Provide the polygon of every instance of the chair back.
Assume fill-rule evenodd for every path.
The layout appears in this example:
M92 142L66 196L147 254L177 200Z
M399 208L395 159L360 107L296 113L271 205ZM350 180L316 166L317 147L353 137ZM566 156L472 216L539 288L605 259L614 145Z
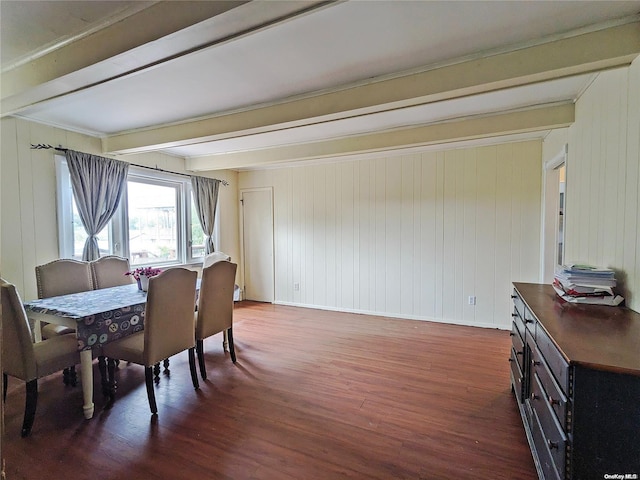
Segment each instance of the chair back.
M144 328L144 361L147 366L153 365L171 356L195 346L194 323L194 314L196 298L196 291L197 273L184 268L171 268L149 279L149 286L145 313Z
M215 263L219 261L230 261L232 257L222 252L213 252L206 255L203 260L203 268L206 268Z
M196 329L196 339L201 340L232 327L233 317L233 299L237 264L226 261L219 261L203 269L199 296Z
M74 260L75 259L59 259L46 264L35 267L38 293L38 298L45 298L92 290L94 289L91 271L90 262Z
M125 273L130 270L130 264L128 259L119 256L109 255L90 262L94 289L100 289L131 284L133 278Z
M32 340L32 334L26 313L19 295L14 285L0 279L2 314L2 332L3 336L2 349L2 365L3 373L28 381L37 378L37 369Z

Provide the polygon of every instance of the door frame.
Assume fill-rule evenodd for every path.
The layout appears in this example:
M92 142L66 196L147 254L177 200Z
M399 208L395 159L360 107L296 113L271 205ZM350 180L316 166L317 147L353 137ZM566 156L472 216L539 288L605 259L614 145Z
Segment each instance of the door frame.
M563 257L566 246L566 230L568 155L568 144L564 144L561 150L551 159L544 163L543 170L543 200L541 236L542 258L540 275L543 283L552 283L557 263L558 247L558 223L559 219L558 210L560 195L558 169L564 165L565 169L565 177L563 209Z
M240 279L242 291L242 298L246 300L246 294L245 271L247 265L245 257L244 232L244 215L243 194L246 192L268 191L270 193L271 207L271 223L273 274L271 280L273 288L273 298L271 303L275 303L276 292L275 287L275 245L274 224L275 220L274 213L274 200L273 189L272 185L267 187L262 187L242 188L239 190L240 230L240 252L242 267L240 274Z

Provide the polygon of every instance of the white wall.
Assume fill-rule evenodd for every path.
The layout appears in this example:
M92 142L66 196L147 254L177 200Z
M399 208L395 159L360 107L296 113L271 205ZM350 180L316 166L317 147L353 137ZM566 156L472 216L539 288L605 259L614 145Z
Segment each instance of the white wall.
M594 82L576 103L576 121L569 129L569 155L567 171L567 202L566 257L568 261L585 262L617 269L619 278L623 281L624 293L628 306L640 312L640 68L640 57L630 67L600 73Z
M386 158L244 172L240 172L240 188L274 187L275 274L276 303L280 303L438 321L505 328L510 325L510 285L512 281L537 281L539 277L540 252L541 142L534 141L460 150L433 152ZM469 295L477 295L477 306L468 306ZM300 283L300 291L294 291L294 283Z
M2 224L1 232L0 269L4 278L15 284L24 299L36 298L35 266L57 259L59 255L57 232L55 163L53 150L30 150L30 144L42 143L65 147L89 153L101 155L101 143L99 139L14 118L3 118L0 125L1 135L1 189L0 217ZM218 248L239 259L237 172L217 171L209 176L230 181L230 186L220 188L221 241ZM118 157L125 161L186 174L183 159L158 153L150 153Z

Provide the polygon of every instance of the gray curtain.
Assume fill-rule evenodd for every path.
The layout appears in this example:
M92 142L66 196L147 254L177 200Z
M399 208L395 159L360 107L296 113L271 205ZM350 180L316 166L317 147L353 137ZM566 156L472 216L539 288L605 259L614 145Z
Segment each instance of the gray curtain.
M192 176L191 181L193 192L193 198L200 223L205 235L205 254L213 253L215 249L212 238L214 228L219 187L221 182L220 180L196 176Z
M75 151L67 150L66 155L74 196L81 220L88 235L83 251L83 260L90 261L100 257L98 244L96 236L109 222L116 210L126 186L129 163Z

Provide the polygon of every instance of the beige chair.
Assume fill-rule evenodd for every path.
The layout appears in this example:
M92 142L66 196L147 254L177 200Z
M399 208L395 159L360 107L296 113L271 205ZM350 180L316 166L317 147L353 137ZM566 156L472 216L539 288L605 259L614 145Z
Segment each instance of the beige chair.
M3 397L6 401L7 381L7 374L26 381L26 392L25 411L22 429L22 437L30 435L34 423L38 394L38 379L81 362L75 334L59 335L41 342L33 343L31 331L26 313L19 295L14 286L0 279L1 287L3 336L2 353L3 383Z
M205 381L207 377L204 356L204 339L220 332L227 332L230 356L234 364L236 360L232 329L234 300L233 299L237 264L226 261L219 261L203 269L196 317L196 348L201 376Z
M100 289L131 284L132 282L132 277L126 274L130 269L129 259L113 255L105 256L91 262L90 264L94 289Z
M195 389L199 388L195 363L194 308L195 304L197 273L183 268L171 268L150 279L145 312L144 330L140 332L106 344L103 348L103 355L108 356L108 372L111 397L115 394L115 358L145 366L146 385L149 403L152 414L157 414L157 409L154 391L154 366L156 379L159 372L159 362L188 349L192 381Z
M38 298L45 298L91 290L93 291L94 287L91 270L90 262L74 260L75 259L60 259L35 267L38 293Z
M89 262L70 259L60 259L35 267L37 286L38 298L45 298L75 293L94 289L93 281ZM75 334L75 330L66 326L50 324L42 324L41 333L43 339L50 339L58 335ZM75 365L63 370L63 383L75 386L77 382L76 378Z
M94 289L93 279L89 262L70 259L59 259L46 264L35 267L37 286L38 298L46 298L80 292ZM48 324L42 327L42 337L46 339L58 335L76 332L68 327L57 325Z
M222 261L231 261L231 257L225 253L221 252L213 252L206 255L203 260L203 268L206 268L217 262ZM228 343L228 335L226 329L223 335L223 351L227 351ZM234 285L234 300L239 299L239 287L236 285Z

